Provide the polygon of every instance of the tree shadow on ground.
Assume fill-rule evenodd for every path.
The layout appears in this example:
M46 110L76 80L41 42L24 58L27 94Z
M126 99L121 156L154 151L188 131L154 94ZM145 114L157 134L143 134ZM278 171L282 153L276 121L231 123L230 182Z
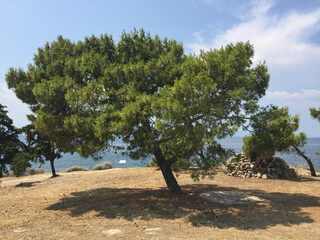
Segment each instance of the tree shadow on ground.
M234 227L238 229L263 229L280 224L287 226L314 222L304 211L303 213L302 208L320 206L320 198L304 194L271 193L260 190L242 190L235 188L220 187L216 185L199 184L183 186L184 193L178 196L171 194L166 188L157 190L151 189L127 188L100 188L87 191L70 193L73 196L63 198L58 202L48 207L46 210L69 211L71 216L76 217L94 211L100 216L111 219L119 218L123 218L131 221L137 218L146 220L157 219L169 219L171 220L183 218L183 222L189 222L194 226L208 226L222 228L229 228ZM209 202L200 198L198 194L210 191L231 191L240 192L260 197L268 200L263 203L253 203L241 205L227 205Z
M316 176L318 177L313 177L301 176L296 179L290 179L287 181L298 182L320 182L320 175Z
M15 187L27 187L28 188L33 186L34 184L39 183L41 182L39 181L35 181L33 182L23 182L16 185Z

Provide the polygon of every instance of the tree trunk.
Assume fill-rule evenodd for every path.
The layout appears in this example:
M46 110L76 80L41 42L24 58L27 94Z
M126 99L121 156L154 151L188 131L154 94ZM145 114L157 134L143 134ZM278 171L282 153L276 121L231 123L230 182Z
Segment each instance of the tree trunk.
M309 166L311 174L311 176L317 176L312 162L310 158L309 158L296 146L291 146L297 151L298 155L302 156L307 162Z
M56 173L54 165L54 158L52 158L51 157L50 162L52 173L52 177L57 177L58 175Z
M171 169L171 164L174 162L170 162L166 161L166 160L162 153L162 151L159 147L155 149L154 154L158 164L161 170L166 183L170 191L175 194L181 194L181 189L174 176Z

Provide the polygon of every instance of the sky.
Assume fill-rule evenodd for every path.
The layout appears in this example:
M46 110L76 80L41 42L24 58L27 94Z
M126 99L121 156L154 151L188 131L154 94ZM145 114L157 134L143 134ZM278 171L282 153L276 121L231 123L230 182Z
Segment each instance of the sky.
M299 131L305 132L308 137L320 137L320 123L310 117L309 107L320 107L320 0L254 0L119 0L67 0L44 1L40 0L0 0L0 104L7 106L8 114L13 120L15 126L22 127L28 123L26 115L31 113L27 105L21 102L12 91L8 89L5 80L5 75L10 67L27 69L27 65L33 62L33 57L39 47L43 46L47 42L52 42L60 35L75 42L92 35L109 34L117 41L123 31L129 32L133 30L142 28L151 34L176 40L184 44L185 52L198 54L202 50L208 50L220 47L230 43L245 42L249 41L255 48L254 64L265 61L271 76L266 96L261 99L260 104L264 105L273 104L281 107L288 106L291 115L300 114L300 126ZM236 136L242 136L246 133L240 131Z

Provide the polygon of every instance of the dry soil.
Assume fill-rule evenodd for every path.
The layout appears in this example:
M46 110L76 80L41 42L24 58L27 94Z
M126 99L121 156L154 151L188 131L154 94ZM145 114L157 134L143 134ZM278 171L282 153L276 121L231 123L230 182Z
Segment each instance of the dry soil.
M199 182L193 182L188 174L180 174L178 180L183 190L183 194L178 196L171 194L166 187L160 171L154 168L133 168L129 169L116 169L97 171L62 173L56 178L51 178L49 173L17 178L2 178L0 188L0 239L152 239L293 239L320 239L320 178L304 176L295 181L281 180L247 179L227 176L220 172L212 179L206 179ZM266 199L267 202L242 205L227 205L209 202L199 197L201 193L209 191L231 191L245 193Z

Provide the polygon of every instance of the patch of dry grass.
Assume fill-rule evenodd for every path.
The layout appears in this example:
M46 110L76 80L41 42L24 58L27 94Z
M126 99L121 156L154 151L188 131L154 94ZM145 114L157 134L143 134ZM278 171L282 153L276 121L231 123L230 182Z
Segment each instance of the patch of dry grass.
M50 178L50 174L46 174L17 178L4 178L0 190L0 205L1 213L0 230L3 239L155 239L318 239L320 232L320 179L312 177L303 177L296 181L235 178L219 173L212 180L208 179L194 183L188 174L180 174L178 180L183 190L183 194L179 196L173 195L166 188L161 172L153 168L134 168L132 169L111 169L107 171L95 171L64 173L58 178ZM245 193L267 199L264 203L241 205L226 205L209 202L200 198L200 193L209 191L232 191Z
M88 169L84 167L80 166L73 166L69 168L63 171L63 172L67 173L68 172L83 171L88 171Z
M112 163L106 161L106 162L99 164L95 166L94 166L92 170L102 170L111 169L112 167Z

